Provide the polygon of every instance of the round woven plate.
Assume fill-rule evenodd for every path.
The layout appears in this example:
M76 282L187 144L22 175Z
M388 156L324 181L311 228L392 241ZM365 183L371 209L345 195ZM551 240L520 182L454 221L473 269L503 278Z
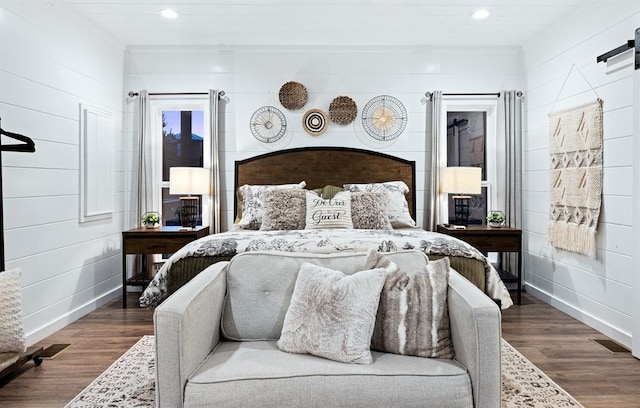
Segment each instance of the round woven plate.
M308 93L306 88L303 84L293 81L285 83L280 89L279 94L279 100L283 107L290 110L295 110L300 109L306 104L308 97Z
M309 135L314 136L318 136L325 132L328 122L328 117L322 110L318 109L311 109L305 113L302 119L303 128Z
M355 101L349 97L345 96L338 96L331 101L329 108L329 116L332 122L341 125L347 125L351 123L355 120L357 113L357 107Z

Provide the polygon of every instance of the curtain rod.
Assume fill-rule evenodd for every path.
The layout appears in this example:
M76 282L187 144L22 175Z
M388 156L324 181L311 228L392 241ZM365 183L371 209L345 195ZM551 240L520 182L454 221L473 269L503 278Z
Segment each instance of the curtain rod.
M182 96L205 95L209 95L209 93L207 92L191 92L193 93L185 92L176 92L174 93L148 93L149 96ZM129 91L128 96L133 98L134 97L139 96L139 92ZM224 97L225 93L224 91L220 91L219 94L220 98Z
M501 93L497 92L498 93L442 93L442 96L489 96L500 97ZM433 94L433 93L428 91L424 93L427 100L430 100ZM520 97L524 94L520 91L517 91L516 95Z

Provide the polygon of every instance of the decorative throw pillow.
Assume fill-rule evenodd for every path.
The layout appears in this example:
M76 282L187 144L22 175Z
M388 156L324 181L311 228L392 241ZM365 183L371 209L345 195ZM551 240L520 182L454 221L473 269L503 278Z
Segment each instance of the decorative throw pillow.
M341 187L332 185L327 185L322 188L321 196L325 199L330 199L334 197L337 193L344 191L345 190Z
M242 214L241 218L236 224L237 227L245 229L259 229L262 222L262 215L263 209L262 200L262 196L265 191L273 189L298 188L302 189L306 186L306 182L303 181L297 184L269 185L244 185L239 188L239 192L242 198Z
M307 193L312 194L316 194L306 190L297 188L290 189L274 189L265 191L262 196L263 206L263 210L262 223L259 230L296 230L305 229L306 215L306 199Z
M356 192L351 194L351 212L353 228L358 229L364 229L387 230L393 229L388 216L388 198L385 192Z
M26 340L24 332L22 317L21 295L20 278L21 274L19 268L11 270L0 272L0 352L24 352L26 348Z
M308 191L306 198L306 229L319 229L342 228L351 229L353 226L351 215L351 200L350 193L344 191L337 194L331 199L324 199L319 197Z
M300 268L288 310L285 316L281 336L277 343L281 350L293 353L306 353L346 363L370 364L372 360L370 349L371 336L373 332L381 289L385 281L385 269L376 269L361 271L351 275L346 275L342 272L305 262Z
M449 259L445 257L436 261L431 261L419 270L401 270L390 260L378 252L371 251L364 268L384 268L386 272L386 280L380 298L375 327L370 349L398 354L440 358L454 358L454 351L451 337L447 301L449 266Z
M344 189L351 192L386 192L388 195L388 214L393 228L398 228L415 227L416 225L410 214L407 201L405 196L409 191L408 186L402 181L389 181L391 182L363 184L345 184Z

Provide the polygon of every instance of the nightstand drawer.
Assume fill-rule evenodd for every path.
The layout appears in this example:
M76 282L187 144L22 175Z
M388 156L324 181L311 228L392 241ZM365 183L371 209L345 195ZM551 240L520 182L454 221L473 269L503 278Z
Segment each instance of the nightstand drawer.
M127 253L144 254L163 254L175 252L193 240L193 237L165 237L167 238L159 237L151 239L143 237L132 237L130 238L126 238L126 245L125 245Z

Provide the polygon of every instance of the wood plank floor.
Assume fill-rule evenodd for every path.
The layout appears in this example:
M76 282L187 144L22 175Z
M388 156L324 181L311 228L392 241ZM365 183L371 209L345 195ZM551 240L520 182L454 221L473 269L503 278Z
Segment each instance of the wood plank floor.
M503 313L503 337L587 408L640 407L640 362L629 354L621 355L613 354L590 339L606 337L548 305L524 293L522 306L514 306ZM21 407L37 408L62 407L109 366L141 337L147 334L153 334L152 310L136 308L137 296L130 293L128 310L121 309L121 300L116 300L84 317L39 343L45 347L54 343L71 343L72 346L52 360L45 360L40 367L35 367L31 362L0 382L0 406L4 408Z

